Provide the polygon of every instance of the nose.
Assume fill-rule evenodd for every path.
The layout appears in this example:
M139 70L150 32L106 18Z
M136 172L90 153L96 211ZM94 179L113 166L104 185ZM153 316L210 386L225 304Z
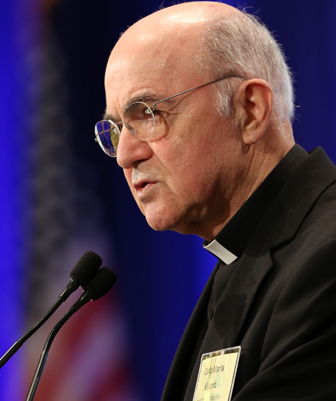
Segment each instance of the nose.
M123 125L121 132L118 145L117 152L117 161L118 165L124 169L132 168L135 164L148 159L152 156L153 152L151 148L147 142L140 140L127 129Z

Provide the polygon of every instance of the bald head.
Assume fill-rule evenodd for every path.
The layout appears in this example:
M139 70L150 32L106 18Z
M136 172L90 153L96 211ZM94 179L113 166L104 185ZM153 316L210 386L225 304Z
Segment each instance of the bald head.
M110 55L117 70L125 67L122 63L125 53L134 55L134 63L137 63L137 56L141 53L142 65L151 73L162 70L165 66L174 67L176 60L181 59L181 54L188 59L188 69L206 53L202 41L202 33L205 26L219 13L226 15L240 12L232 7L221 3L211 2L192 2L177 5L166 8L156 12L142 19L129 28L121 37ZM116 59L121 64L115 64Z
M211 22L214 16L225 17L229 15L237 15L242 14L239 10L223 3L200 1L198 2L191 2L179 4L162 9L142 19L129 28L126 32L131 32L137 29L143 30L149 27L161 32L167 30L171 37L172 32L176 33L190 29L194 30L197 29L197 25L209 23Z

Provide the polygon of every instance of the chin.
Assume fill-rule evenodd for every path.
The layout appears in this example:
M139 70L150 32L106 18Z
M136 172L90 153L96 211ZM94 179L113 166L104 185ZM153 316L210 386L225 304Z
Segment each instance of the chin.
M150 219L149 219L146 217L147 222L150 227L154 230L160 232L166 231L172 229L170 225L165 223L166 222L158 221L160 222Z
M153 230L161 232L170 230L174 231L178 231L176 228L177 224L177 220L175 216L168 216L163 213L146 213L145 216L148 224Z
M162 232L163 231L167 231L169 230L178 232L184 234L185 232L186 226L185 222L188 220L187 215L185 208L181 207L177 202L167 202L165 203L159 203L155 204L147 205L141 209L141 210L145 217L148 224L153 230Z
M159 232L168 231L173 231L182 234L194 234L194 232L189 227L184 224L181 224L181 221L178 219L171 219L173 218L166 219L162 218L165 217L161 215L160 218L156 219L150 218L146 216L146 220L149 226L154 230Z

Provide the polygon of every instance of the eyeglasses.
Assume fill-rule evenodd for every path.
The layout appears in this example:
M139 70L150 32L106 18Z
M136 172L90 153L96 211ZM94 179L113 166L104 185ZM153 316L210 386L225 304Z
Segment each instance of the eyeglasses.
M142 141L147 141L152 138L159 139L165 135L167 127L163 116L157 108L158 104L176 97L182 95L218 81L233 77L237 77L246 80L246 78L237 74L229 74L217 79L156 102L155 102L151 108L147 103L140 101L132 103L127 107L124 113L123 120L117 123L111 120L102 120L96 123L95 128L95 140L106 154L111 157L116 157L119 140L123 127L124 127L133 135Z

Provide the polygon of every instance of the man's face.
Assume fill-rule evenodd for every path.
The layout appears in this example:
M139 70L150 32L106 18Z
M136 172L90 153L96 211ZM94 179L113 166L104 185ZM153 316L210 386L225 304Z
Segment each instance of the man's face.
M165 135L157 140L141 141L124 128L119 141L117 162L123 169L127 182L140 209L153 229L161 231L170 229L185 234L196 234L210 240L222 228L221 224L231 213L230 206L235 194L235 189L244 176L243 170L239 166L239 157L242 151L242 146L239 136L235 133L233 121L223 118L214 107L215 99L215 86L211 85L178 97L170 102L160 103L157 107L162 113L167 129ZM155 102L205 83L212 79L206 73L202 74L191 56L196 51L190 41L183 44L183 52L179 52L175 42L170 43L168 38L160 42L158 38L134 41L125 36L112 52L107 68L105 80L107 105L106 114L118 122L123 119L124 109L136 97L146 96L146 102L151 106Z

